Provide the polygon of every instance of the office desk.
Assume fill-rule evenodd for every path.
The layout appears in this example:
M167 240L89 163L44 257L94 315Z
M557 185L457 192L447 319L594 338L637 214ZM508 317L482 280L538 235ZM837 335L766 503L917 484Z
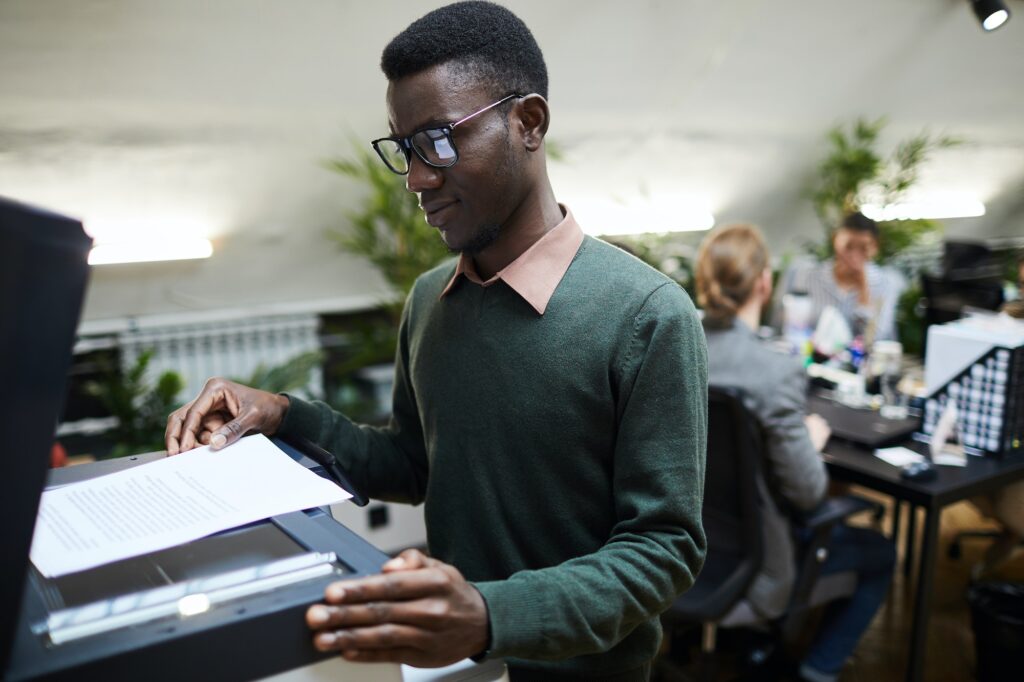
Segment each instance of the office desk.
M929 620L938 540L938 528L941 511L945 506L974 496L991 492L1006 484L1024 477L1024 452L1000 460L988 458L968 457L968 465L964 468L939 466L937 479L929 482L908 481L900 478L900 469L874 457L871 450L834 438L827 444L823 456L832 478L858 484L894 497L897 511L902 501L924 508L925 518L914 601L911 641L906 678L910 682L922 680L927 630ZM902 445L919 452L925 452L925 444L908 442ZM909 530L908 546L913 539L913 530Z

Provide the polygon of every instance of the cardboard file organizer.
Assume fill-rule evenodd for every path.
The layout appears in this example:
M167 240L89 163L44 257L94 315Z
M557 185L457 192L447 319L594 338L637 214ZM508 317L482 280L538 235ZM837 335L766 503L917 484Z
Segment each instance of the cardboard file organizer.
M925 367L926 399L923 423L923 431L930 436L949 401L955 401L958 414L955 433L967 451L992 456L1000 456L1024 449L1024 323L1000 318L974 318L929 327Z

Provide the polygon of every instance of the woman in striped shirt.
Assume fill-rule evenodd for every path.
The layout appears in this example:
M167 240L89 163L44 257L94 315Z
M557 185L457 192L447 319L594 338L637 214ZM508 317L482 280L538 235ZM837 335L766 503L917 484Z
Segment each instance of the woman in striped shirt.
M782 297L786 294L805 294L811 298L815 323L827 306L832 306L843 316L854 336L861 336L868 348L875 340L897 340L895 318L898 301L907 284L902 275L893 269L872 262L878 252L879 234L877 223L857 211L846 216L834 233L832 239L834 258L819 262L799 262L790 267L780 279L773 322L781 329L782 319Z

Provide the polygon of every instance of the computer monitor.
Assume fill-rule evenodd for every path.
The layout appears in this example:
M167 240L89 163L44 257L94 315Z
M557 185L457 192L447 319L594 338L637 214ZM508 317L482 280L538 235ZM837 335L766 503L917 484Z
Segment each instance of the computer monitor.
M74 339L89 272L87 260L91 242L79 221L0 197L0 549L4 556L0 564L0 675L4 678L22 598L38 503L44 484L57 423L62 406Z
M925 304L923 326L924 330L935 324L943 324L959 319L965 314L973 310L997 311L1004 302L1002 272L997 255L987 246L981 243L958 241L945 241L944 246L942 272L937 274L921 273L921 283ZM926 350L927 338L925 334L922 352Z
M951 240L945 240L944 245L942 264L943 274L947 279L955 280L999 279L1001 272L1001 268L997 254L986 244L978 242Z

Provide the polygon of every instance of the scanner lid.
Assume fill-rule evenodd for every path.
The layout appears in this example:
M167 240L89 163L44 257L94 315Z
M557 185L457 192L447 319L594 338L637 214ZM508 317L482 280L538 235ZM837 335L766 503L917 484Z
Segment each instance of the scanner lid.
M44 484L57 422L63 405L74 340L89 272L87 258L92 242L78 221L0 197L0 388L0 432L4 439L0 460L0 544L6 555L0 566L0 634L0 677L7 667L18 618L38 504Z

